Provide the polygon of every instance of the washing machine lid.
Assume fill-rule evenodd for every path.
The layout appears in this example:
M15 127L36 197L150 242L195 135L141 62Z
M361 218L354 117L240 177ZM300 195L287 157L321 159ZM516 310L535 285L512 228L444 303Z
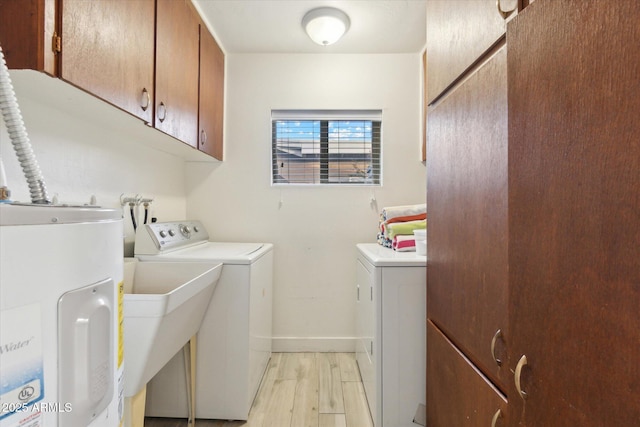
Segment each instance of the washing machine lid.
M37 225L45 225L66 224L120 220L122 216L121 211L114 209L110 209L92 206L47 205L8 203L0 203L0 226Z
M214 242L204 242L199 244L155 255L148 255L136 254L136 257L142 261L184 262L190 261L205 262L221 262L225 264L250 264L270 250L273 244L265 243Z

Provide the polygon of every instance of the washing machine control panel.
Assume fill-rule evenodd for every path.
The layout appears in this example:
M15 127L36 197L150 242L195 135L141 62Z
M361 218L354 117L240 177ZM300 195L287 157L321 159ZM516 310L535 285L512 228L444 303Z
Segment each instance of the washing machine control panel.
M156 254L175 249L181 248L209 240L209 236L205 228L200 221L194 220L189 221L167 222L151 223L137 229L135 243L135 254Z

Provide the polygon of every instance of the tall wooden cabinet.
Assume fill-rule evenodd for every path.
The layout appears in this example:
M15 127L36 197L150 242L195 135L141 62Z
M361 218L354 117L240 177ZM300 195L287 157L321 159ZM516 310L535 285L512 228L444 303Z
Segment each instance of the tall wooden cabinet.
M428 316L470 360L504 392L506 382L511 378L505 363L498 364L494 359L505 360L502 338L508 334L507 291L507 108L506 48L502 47L461 86L451 93L430 111L429 126L428 184L429 228L428 261L435 271L428 271ZM494 356L490 350L494 340Z
M427 302L427 426L640 426L640 181L640 123L635 117L640 107L639 9L627 1L612 8L605 2L537 0L506 20L506 34L493 43L489 37L482 55L465 59L468 67L429 94L427 171L429 222ZM440 16L440 2L427 1L429 74L450 73L453 69L446 57L429 56L429 50L442 49L443 40L454 50L458 33ZM455 10L446 9L469 25L464 5L473 11L481 1L456 2Z
M640 10L635 2L621 1L612 8L608 2L535 0L508 28L509 118L509 273L510 339L507 347L512 370L525 355L520 385L526 399L515 396L510 399L515 422L527 426L640 426L640 122L637 117L640 106Z
M457 2L427 1L427 19L428 97L431 101L428 109L427 202L429 213L427 303L427 426L434 427L503 425L507 392L512 376L507 365L505 344L508 333L508 228L507 184L508 152L507 56L505 36L507 12L499 12L495 1L471 1Z

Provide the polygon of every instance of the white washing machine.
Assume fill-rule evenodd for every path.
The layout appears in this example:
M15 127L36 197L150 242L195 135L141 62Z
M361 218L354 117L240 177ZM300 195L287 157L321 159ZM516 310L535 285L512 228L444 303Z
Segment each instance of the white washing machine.
M273 245L269 243L242 243L210 242L208 232L199 220L148 224L137 229L134 255L141 261L190 262L194 261L223 262L222 272L197 337L196 376L196 418L235 420L246 420L271 355L272 331L272 301ZM147 387L146 416L171 417L185 418L188 414L183 354L179 352L150 382Z
M122 338L118 314L120 287L123 279L123 227L120 211L89 207L68 207L45 205L0 204L0 426L119 427L122 419Z

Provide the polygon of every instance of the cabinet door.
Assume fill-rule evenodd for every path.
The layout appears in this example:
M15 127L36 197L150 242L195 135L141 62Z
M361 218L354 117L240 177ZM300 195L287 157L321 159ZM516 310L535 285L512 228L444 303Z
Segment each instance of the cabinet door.
M31 69L46 72L54 76L57 72L57 60L52 48L52 39L55 29L55 0L0 0L0 42L7 65L9 69Z
M154 0L123 1L119 0L96 0L92 1L61 1L62 31L62 44L60 70L60 77L77 86L150 123L152 119L153 102L154 44Z
M427 403L427 427L463 427L490 426L495 416L496 420L494 427L505 427L507 402L503 395L491 385L439 330L433 323L427 322Z
M512 378L504 362L500 367L493 359L491 349L492 339L498 330L507 338L507 261L507 104L506 49L503 47L465 82L429 111L427 200L429 208L427 304L428 317L504 392L504 381ZM503 339L497 339L495 353L498 359L505 361Z
M200 80L199 103L199 133L198 148L219 160L223 160L224 88L224 55L215 40L205 27L200 25Z
M154 127L192 146L197 148L198 118L199 31L198 18L189 1L181 0L157 0L156 58L155 112Z
M525 400L515 397L509 401L521 415L520 426L636 426L640 424L640 187L640 87L637 80L640 75L640 10L635 2L618 2L614 8L609 2L587 1L563 2L536 0L508 27L509 110L510 308L511 339L509 345L511 369L524 354L529 364L522 369L521 386L528 396Z
M375 269L370 265L365 266L359 259L357 263L356 316L356 332L357 336L356 351L356 357L360 371L371 414L375 424L377 419L378 407L376 399L376 359L377 355L374 351L374 339L376 328L376 321L374 303L373 299L374 297L373 287L375 282Z
M427 62L429 66L427 95L430 103L448 87L485 52L505 34L505 20L504 13L500 13L499 8L504 11L516 11L518 4L518 0L466 0L462 1L440 0L430 0L426 2L427 8Z

